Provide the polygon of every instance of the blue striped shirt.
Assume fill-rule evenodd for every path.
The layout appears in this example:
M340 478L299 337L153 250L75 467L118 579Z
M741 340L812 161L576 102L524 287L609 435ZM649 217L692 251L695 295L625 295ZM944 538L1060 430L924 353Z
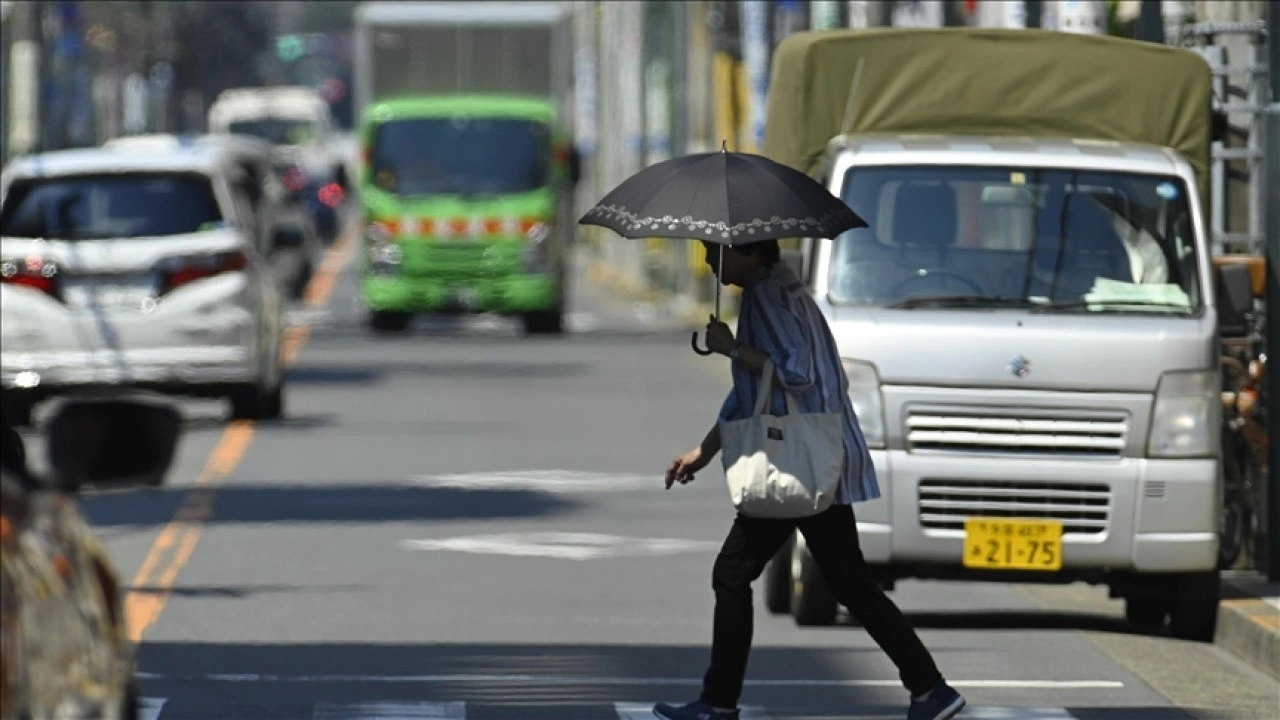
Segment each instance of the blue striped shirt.
M785 391L799 397L802 412L842 412L844 419L844 473L834 501L838 505L877 499L880 494L874 466L848 394L848 383L837 346L825 318L803 284L785 263L779 262L761 270L744 286L738 322L737 339L745 345L766 353L772 358L776 372L771 411L775 415L785 414ZM754 410L761 380L739 362L732 365L733 386L720 411L720 420L742 420Z

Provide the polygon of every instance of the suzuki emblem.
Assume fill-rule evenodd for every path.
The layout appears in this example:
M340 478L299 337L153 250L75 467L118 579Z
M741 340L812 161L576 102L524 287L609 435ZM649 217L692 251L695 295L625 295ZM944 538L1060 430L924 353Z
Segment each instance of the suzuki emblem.
M1024 357L1019 355L1013 358L1007 368L1015 377L1022 378L1029 374L1031 362Z

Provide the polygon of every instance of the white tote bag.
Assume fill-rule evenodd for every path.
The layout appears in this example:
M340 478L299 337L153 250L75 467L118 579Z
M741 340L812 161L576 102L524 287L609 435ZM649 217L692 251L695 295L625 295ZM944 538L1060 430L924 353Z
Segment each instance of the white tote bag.
M769 415L774 377L773 360L767 360L762 374L760 394L752 415L744 419L719 423L725 473L732 502L744 516L766 518L800 518L817 514L827 509L833 501L844 467L843 420L841 412L801 413L799 398L787 392L785 416Z

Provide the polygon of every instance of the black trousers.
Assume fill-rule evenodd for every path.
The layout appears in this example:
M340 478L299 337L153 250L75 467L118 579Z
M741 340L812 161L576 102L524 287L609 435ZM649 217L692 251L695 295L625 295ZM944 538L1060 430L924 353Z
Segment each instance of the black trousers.
M716 707L735 708L741 695L753 634L753 583L797 527L804 536L808 548L836 600L849 609L898 668L903 684L914 697L931 691L942 679L934 660L897 606L888 598L871 575L860 548L852 506L836 504L818 515L796 520L737 517L715 561L712 582L715 598L713 641L710 666L704 678L701 700Z

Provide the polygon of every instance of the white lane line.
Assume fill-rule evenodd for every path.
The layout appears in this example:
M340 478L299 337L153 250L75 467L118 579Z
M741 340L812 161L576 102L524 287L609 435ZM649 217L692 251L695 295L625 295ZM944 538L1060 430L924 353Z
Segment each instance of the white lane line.
M466 702L375 702L353 703L332 703L322 702L314 705L313 720L466 720Z
M529 683L544 685L625 686L702 686L702 677L571 676L522 674L448 674L392 675L333 674L327 675L227 674L220 673L190 676L140 672L135 675L142 680L172 680L241 683L342 683L365 684L430 683L492 683L496 684ZM1124 682L1113 680L947 680L955 688L1080 690L1125 688ZM836 679L748 679L745 684L754 687L901 687L900 680Z
M1074 720L1074 716L1064 708L1006 707L987 707L977 708L970 706L960 713L959 717L965 720Z
M468 536L433 539L402 540L402 548L413 550L446 551L481 554L564 559L579 561L625 557L653 557L684 552L716 551L722 543L674 538L625 537L592 533L542 532Z
M655 720L655 716L653 711L654 703L614 702L614 708L619 720ZM772 720L762 706L750 705L741 706L740 720ZM672 704L679 705L683 704L687 701L665 701Z
M167 698L148 697L139 697L139 711L138 720L158 720L161 714Z
M646 490L658 490L661 485L661 475L654 473L645 474L633 473L603 473L552 469L548 470L523 470L432 475L421 475L410 478L410 482L416 485L428 487L471 490L531 490L555 493L577 493L591 491Z

